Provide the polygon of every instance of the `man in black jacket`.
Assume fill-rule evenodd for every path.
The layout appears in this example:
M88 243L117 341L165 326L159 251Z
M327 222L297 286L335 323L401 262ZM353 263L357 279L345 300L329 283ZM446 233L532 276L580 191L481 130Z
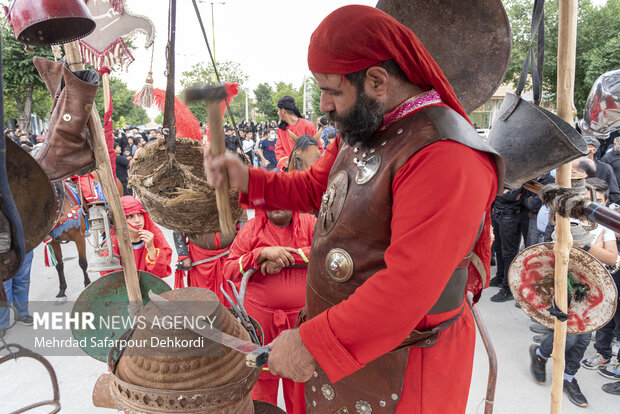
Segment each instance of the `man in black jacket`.
M128 170L130 162L132 158L131 156L121 151L121 146L115 142L114 147L116 154L116 175L123 185L124 195L131 195L131 192L127 189L128 179ZM130 150L128 147L127 149L128 153Z

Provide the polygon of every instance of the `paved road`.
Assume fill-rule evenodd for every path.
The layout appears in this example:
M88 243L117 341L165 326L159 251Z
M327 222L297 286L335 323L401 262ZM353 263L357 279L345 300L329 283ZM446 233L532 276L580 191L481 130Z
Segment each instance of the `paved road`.
M548 413L550 404L550 383L544 386L535 384L530 377L528 351L532 335L528 328L530 321L521 310L514 306L514 301L496 304L488 300L498 289L491 288L485 292L479 305L496 348L499 361L499 374L494 412L499 414L526 413ZM92 407L91 395L94 384L99 375L106 372L106 365L87 356L79 357L49 357L59 379L62 408L62 413L111 413L116 411ZM20 360L0 364L0 413L6 413L36 401L50 399L51 389L44 369L34 361ZM575 407L563 396L563 413L620 413L620 398L604 393L600 388L602 384L609 381L596 372L582 369L576 376L591 405L586 409ZM32 270L30 300L54 300L58 284L55 269L44 267L43 250L40 245L36 250ZM488 371L488 363L482 341L478 339L467 414L483 413ZM69 301L74 300L82 290L82 276L77 261L77 253L74 245L63 245L64 256L72 257L65 265L68 285L67 294ZM18 325L7 334L8 342L17 330L31 328ZM172 245L171 232L165 231L166 235ZM454 370L459 368L446 365L445 370ZM172 276L165 279L170 285L174 281ZM551 377L551 363L548 363L548 377ZM40 409L35 413L46 413L50 410Z

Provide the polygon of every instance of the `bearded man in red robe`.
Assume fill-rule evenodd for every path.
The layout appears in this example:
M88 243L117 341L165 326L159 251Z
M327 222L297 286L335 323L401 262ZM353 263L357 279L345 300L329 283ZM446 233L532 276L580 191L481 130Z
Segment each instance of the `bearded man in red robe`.
M251 268L261 269L248 282L244 305L249 315L256 319L263 329L265 343L270 343L284 330L294 328L298 314L304 308L307 267L288 267L294 265L304 265L308 263L312 238L316 219L313 215L283 210L265 212L257 208L255 218L250 220L242 227L230 248L230 253L224 264L224 275L238 285L243 275ZM280 376L264 370L252 391L252 398L277 404L278 388ZM303 398L296 401L294 397L294 381L283 378L283 393L288 413L298 412L304 408ZM295 408L295 404L302 405Z
M210 184L218 186L227 170L230 185L241 190L240 204L270 209L319 210L308 270L306 296L306 321L297 329L284 330L270 345L270 372L305 383L306 411L312 413L354 412L394 412L402 414L465 413L473 363L475 328L471 311L464 303L469 278L482 279L469 260L474 254L488 274L490 265L490 206L503 183L504 162L477 134L440 68L412 32L386 13L368 6L344 6L327 16L311 36L307 62L322 92L321 110L334 120L340 135L310 170L279 175L246 167L229 155L214 157L205 154L205 168Z
M161 230L151 219L139 200L132 196L122 196L121 201L126 218L135 261L137 270L151 273L158 277L163 278L169 276L172 272L170 265L172 257L172 251L167 242ZM111 233L113 248L114 255L120 255L117 238L113 229ZM102 272L103 275L111 272Z
M286 95L279 99L277 106L278 108L278 116L280 120L277 131L277 138L275 152L277 163L277 167L280 171L284 170L288 163L289 156L294 146L294 140L305 134L313 136L317 133L317 129L315 125L304 118L296 106L293 96ZM322 152L322 143L319 139L319 148Z

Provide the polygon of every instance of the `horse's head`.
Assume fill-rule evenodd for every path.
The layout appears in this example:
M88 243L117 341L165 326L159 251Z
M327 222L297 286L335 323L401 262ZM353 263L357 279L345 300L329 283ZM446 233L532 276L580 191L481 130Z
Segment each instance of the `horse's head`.
M289 157L289 162L286 171L304 171L310 168L311 164L319 158L321 154L318 145L318 141L309 135L302 135L297 139Z

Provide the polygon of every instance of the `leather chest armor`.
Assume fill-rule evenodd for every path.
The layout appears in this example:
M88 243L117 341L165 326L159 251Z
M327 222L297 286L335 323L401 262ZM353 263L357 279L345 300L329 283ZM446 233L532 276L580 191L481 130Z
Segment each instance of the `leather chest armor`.
M358 148L352 147L341 141L341 146L330 173L314 234L307 280L306 315L309 319L346 299L369 278L378 271L386 268L384 254L390 243L392 211L392 182L399 169L420 149L442 139L451 139L478 150L488 152L495 156L501 171L501 160L491 148L485 144L469 123L448 107L429 107L396 122L386 130L377 132L368 143ZM320 367L306 384L306 404L308 413L346 413L394 412L400 399L410 346L430 347L435 344L439 332L457 320L460 314L429 331L421 332L413 331L399 347L373 361L358 371L332 385ZM462 305L466 288L468 260L464 260L455 272L438 301L429 313L439 313L456 309Z

